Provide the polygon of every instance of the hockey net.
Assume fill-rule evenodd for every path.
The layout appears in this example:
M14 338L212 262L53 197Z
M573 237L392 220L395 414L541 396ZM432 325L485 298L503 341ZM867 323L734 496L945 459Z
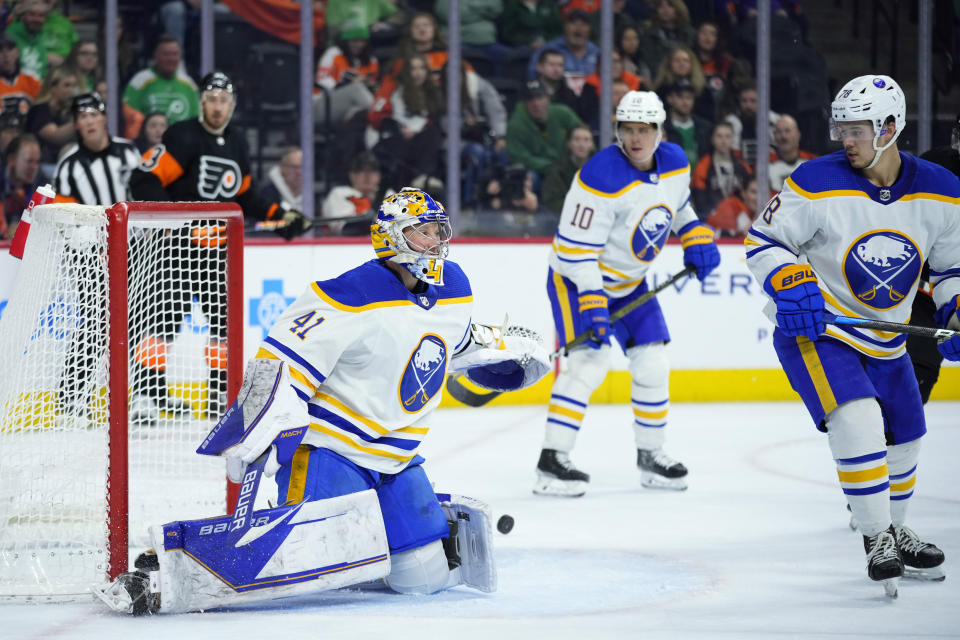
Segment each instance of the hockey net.
M37 207L15 286L0 320L0 597L22 596L53 597L88 593L91 586L126 569L131 555L148 547L147 526L225 513L227 488L222 462L194 453L230 398L235 397L242 374L242 217L236 206L217 203L121 203L110 208L60 204Z

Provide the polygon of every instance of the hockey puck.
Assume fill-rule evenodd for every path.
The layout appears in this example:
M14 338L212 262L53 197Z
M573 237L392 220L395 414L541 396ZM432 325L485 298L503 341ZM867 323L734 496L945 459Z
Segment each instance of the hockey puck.
M501 516L497 522L497 529L500 533L505 534L510 533L513 527L515 522L513 517L505 514L506 515Z

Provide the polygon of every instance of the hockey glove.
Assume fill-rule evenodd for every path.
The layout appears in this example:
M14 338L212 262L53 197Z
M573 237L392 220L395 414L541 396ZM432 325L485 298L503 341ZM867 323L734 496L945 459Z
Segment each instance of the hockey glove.
M291 209L283 212L281 216L281 223L275 230L278 235L287 240L289 240L304 233L312 227L312 221L308 219L298 210Z
M938 325L948 329L956 330L960 330L960 295L954 296L953 300L942 306L935 315L935 320ZM938 343L938 349L945 359L952 361L960 361L960 336L954 336Z
M504 392L525 388L539 381L551 368L549 356L544 349L539 334L533 330L517 326L509 326L502 330L488 325L473 324L471 328L471 345L453 357L450 366L450 371L461 371L472 383L487 389Z
M696 270L697 278L702 282L720 263L720 254L714 239L714 231L710 226L700 222L694 221L681 228L679 234L684 253L683 261L685 265L693 266Z
M811 340L816 340L825 329L823 318L825 302L819 289L817 279L809 265L789 264L781 267L772 272L764 284L764 289L773 299L777 306L776 320L779 328L788 336L805 336Z
M609 345L611 329L608 307L608 297L601 291L583 291L578 298L581 324L583 331L591 330L591 337L584 343L594 349L599 349L604 345Z

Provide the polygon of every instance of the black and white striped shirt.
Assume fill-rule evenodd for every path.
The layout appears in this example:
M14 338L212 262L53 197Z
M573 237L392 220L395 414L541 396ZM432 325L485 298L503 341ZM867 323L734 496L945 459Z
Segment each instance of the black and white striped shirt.
M140 153L129 140L114 136L109 144L103 151L93 152L81 144L73 144L60 159L55 172L54 187L57 195L75 200L82 204L108 206L118 202L132 199L129 188L131 174L139 165L141 161Z

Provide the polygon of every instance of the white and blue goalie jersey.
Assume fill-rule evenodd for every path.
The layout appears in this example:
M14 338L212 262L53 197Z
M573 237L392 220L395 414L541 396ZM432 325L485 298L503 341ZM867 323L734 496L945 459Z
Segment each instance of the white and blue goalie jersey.
M690 166L685 152L676 144L662 142L655 153L655 168L650 173L636 169L616 145L611 145L594 155L575 176L567 193L549 260L550 267L557 273L573 281L579 291L603 289L609 297L618 298L628 295L642 282L651 263L659 254L671 231L677 231L687 224L698 219L690 203Z
M802 164L787 179L781 192L772 199L755 221L745 241L748 266L761 284L783 263L809 263L816 275L829 313L901 323L908 323L922 265L929 260L934 301L938 308L960 293L960 183L949 170L901 152L902 168L900 178L891 187L877 187L850 167L843 150ZM827 325L826 335L849 345L869 356L886 359L900 357L905 351L906 334ZM776 305L771 300L764 311L775 323Z
M280 359L287 363L298 394L307 402L312 423L302 443L332 450L363 467L386 473L397 473L413 460L429 428L425 419L439 403L450 358L468 341L473 299L468 279L458 265L446 260L444 287L428 286L424 294L412 294L389 269L374 259L331 280L314 282L281 316L261 345L256 357Z

